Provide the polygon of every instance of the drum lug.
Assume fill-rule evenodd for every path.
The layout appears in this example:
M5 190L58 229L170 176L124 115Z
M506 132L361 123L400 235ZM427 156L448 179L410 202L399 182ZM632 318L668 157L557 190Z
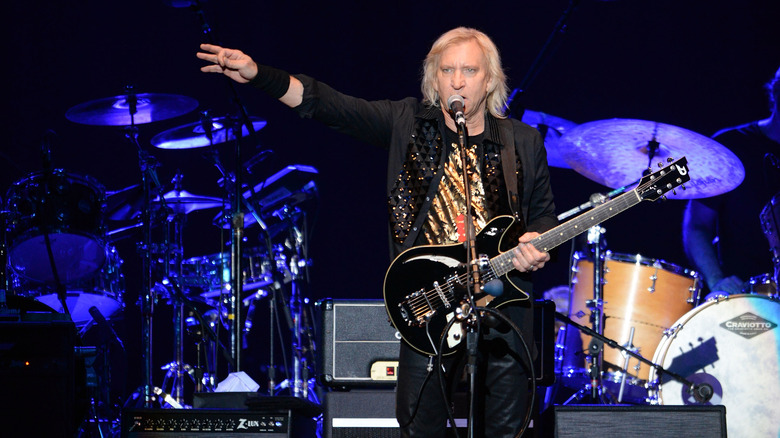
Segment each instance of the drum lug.
M663 333L664 336L671 337L675 336L676 332L683 326L681 324L677 324L676 326L664 330Z

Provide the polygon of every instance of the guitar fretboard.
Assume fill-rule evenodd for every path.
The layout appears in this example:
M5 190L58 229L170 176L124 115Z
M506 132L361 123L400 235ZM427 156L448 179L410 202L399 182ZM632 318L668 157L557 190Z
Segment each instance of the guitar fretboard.
M541 251L549 251L596 225L605 221L637 204L642 200L635 189L596 207L591 210L544 233L531 241L535 248ZM496 275L500 276L506 274L515 268L512 262L512 251L507 251L491 259L490 263Z

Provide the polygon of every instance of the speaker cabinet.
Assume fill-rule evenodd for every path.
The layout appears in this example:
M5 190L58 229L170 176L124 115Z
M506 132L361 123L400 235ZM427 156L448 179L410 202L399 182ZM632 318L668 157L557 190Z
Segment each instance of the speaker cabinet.
M395 391L388 389L355 389L351 391L335 391L326 393L323 429L325 438L398 438L400 431L395 415ZM465 400L456 400L456 422L460 436L466 436L466 415L462 408Z
M389 322L382 299L325 299L317 302L315 307L319 322L318 381L324 386L344 389L367 387L394 387L396 381L395 374L398 358L400 335ZM537 386L550 386L554 381L554 348L555 344L554 323L554 302L541 300L534 302L534 337L539 354L534 362Z
M726 414L724 406L652 406L598 405L569 405L567 406L554 406L555 438L614 438L637 437L660 438L726 438Z
M372 299L327 299L316 302L316 307L320 330L318 370L318 380L323 386L345 388L370 387L394 387L400 340L401 336L389 322L382 300Z
M23 321L19 322L0 322L0 381L2 385L2 395L0 399L0 422L3 436L26 436L73 437L84 413L84 383L83 366L77 367L75 353L76 328L72 322L55 321L51 322ZM82 370L77 385L77 369Z

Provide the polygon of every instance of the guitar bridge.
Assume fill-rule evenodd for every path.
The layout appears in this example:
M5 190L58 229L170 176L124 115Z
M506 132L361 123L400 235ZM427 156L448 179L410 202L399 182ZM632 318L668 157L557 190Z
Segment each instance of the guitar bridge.
M419 290L405 297L398 305L400 313L403 319L410 326L423 327L434 316L436 312L429 301L427 296L423 290Z

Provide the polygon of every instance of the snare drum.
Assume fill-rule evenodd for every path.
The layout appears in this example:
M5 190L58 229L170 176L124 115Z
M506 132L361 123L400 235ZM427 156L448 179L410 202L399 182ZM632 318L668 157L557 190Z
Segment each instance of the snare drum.
M628 345L632 327L634 331L632 344L637 353L649 359L660 341L665 331L681 316L692 309L700 291L698 277L696 273L664 261L640 256L607 252L604 262L603 288L604 314L603 335L622 345ZM589 302L593 300L593 262L584 258L581 254L575 254L575 277L569 318L582 325L591 326ZM605 345L603 352L604 382L619 382L627 356L620 351ZM650 367L630 357L626 371L627 382L632 385L643 386L648 379ZM584 367L584 355L580 354L578 360L566 360L567 372L576 376ZM581 333L582 346L588 348L591 337Z
M762 274L750 278L746 285L743 289L743 293L765 295L771 297L778 298L778 292L776 282L772 275L768 274Z
M655 353L653 362L694 383L711 385L714 395L705 405L726 405L728 434L729 438L776 437L780 435L780 302L766 296L741 294L704 303L680 318L664 336ZM667 376L659 376L654 368L650 373L652 402L664 405L685 405L698 404L681 383Z
M780 256L780 194L776 194L763 208L759 216L763 232L768 241L770 249L775 256Z
M8 255L9 265L16 274L30 281L48 284L56 284L57 280L64 285L87 278L101 269L106 261L106 249L103 243L103 217L104 189L97 181L90 177L58 170L35 173L13 184L7 194L7 209L9 214L8 240L10 249ZM54 274L51 263L52 258L56 267L57 279Z
M121 267L123 262L115 248L109 247L107 254L107 259L103 267L97 274L67 285L66 304L72 319L77 326L81 327L93 319L89 311L91 307L95 306L106 319L110 319L124 308L123 295L125 288L125 283ZM54 286L25 281L24 277L16 280L16 288L21 291L17 295L33 298L60 313L64 313L64 309L59 299Z

